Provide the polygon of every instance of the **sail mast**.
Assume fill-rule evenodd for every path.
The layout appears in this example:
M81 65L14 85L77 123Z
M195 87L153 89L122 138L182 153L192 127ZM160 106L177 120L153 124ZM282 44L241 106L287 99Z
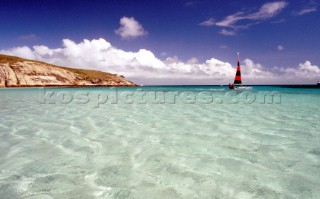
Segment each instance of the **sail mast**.
M234 84L241 84L242 83L241 78L241 74L240 61L239 52L237 53L238 55L238 62L236 76L235 74Z

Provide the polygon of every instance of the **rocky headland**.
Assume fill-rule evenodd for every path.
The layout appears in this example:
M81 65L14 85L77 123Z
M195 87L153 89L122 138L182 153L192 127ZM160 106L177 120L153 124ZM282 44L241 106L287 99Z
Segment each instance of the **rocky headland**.
M31 60L5 55L0 55L0 87L69 87L75 87L98 86L138 86L130 81L126 80L123 76L99 71L93 70L89 70L70 68L52 65L47 63Z

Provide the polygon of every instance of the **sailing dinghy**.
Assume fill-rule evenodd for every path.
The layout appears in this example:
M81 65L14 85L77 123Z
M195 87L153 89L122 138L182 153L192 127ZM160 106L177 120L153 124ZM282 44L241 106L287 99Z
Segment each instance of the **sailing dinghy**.
M229 84L229 87L232 91L233 89L238 90L246 90L251 89L251 87L247 87L241 86L242 84L241 72L240 61L239 52L238 52L237 69L233 84Z

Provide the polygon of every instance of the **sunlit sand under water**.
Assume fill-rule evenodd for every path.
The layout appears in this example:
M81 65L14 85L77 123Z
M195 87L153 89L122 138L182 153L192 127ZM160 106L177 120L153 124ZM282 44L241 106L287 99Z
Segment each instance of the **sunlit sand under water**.
M240 92L227 93L226 87L146 87L145 102L130 94L138 88L116 88L40 89L0 89L0 199L29 198L45 199L54 198L142 198L168 199L175 198L255 198L280 198L313 199L320 198L320 111L320 89L301 89L270 87L253 87L249 96L258 95L257 99L249 102L239 100ZM281 96L281 101L259 101L259 91L277 91ZM152 96L153 91L167 94L165 103L155 102ZM116 91L123 99L118 102L113 96ZM192 102L193 94L205 101ZM53 92L54 99L43 94L48 91ZM206 100L209 92L214 96L212 102ZM180 92L175 102L170 98ZM86 102L84 92L91 99ZM69 94L74 100L68 103ZM105 93L110 97L106 101ZM229 99L240 101L235 103Z

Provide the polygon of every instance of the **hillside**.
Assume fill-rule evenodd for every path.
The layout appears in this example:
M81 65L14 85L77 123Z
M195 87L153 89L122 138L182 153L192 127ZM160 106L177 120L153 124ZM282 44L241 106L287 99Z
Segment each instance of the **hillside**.
M94 70L89 70L79 69L57 66L37 61L24 59L22 58L0 54L0 87L34 87L57 86L126 86L137 86L132 82L127 80L122 76Z

